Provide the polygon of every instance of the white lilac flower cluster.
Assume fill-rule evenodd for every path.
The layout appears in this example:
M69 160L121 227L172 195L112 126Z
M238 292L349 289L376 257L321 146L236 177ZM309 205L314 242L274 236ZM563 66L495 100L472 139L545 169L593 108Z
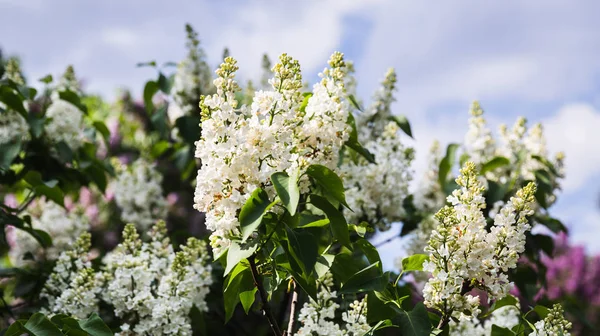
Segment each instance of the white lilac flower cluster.
M450 335L455 336L492 336L492 326L495 325L504 328L511 329L520 323L520 310L518 306L508 305L499 308L493 311L487 320L481 321L477 318L473 318L469 320L463 320L459 322L450 321Z
M470 160L476 163L479 167L495 157L500 156L509 159L511 165L498 168L486 173L486 178L502 183L517 181L534 180L536 170L545 169L544 160L554 163L559 172L559 177L562 176L562 170L564 154L558 153L553 160L549 159L542 125L538 123L528 129L526 118L519 117L513 127L509 129L506 125L501 125L499 129L500 141L495 140L483 116L484 112L478 102L473 102L470 112L469 129L465 137L464 149ZM553 181L555 189L559 188L558 181Z
M25 214L31 216L31 227L37 230L41 230L49 234L52 240L52 246L45 249L29 233L13 228L11 233L12 239L9 255L12 264L16 266L23 266L28 263L26 257L30 254L36 259L54 260L73 243L76 238L90 229L90 224L88 220L82 213L83 209L76 208L69 212L55 203L39 199L28 208Z
M342 313L343 327L334 321L336 312L341 306L334 301L337 299L337 293L331 289L333 281L329 273L323 279L320 290L317 296L317 302L312 300L304 304L299 313L298 319L301 325L296 335L300 336L305 335L350 336L354 336L365 335L371 328L367 322L367 308L366 299L356 300L349 305L349 310Z
M124 322L118 335L191 335L191 322L189 316L190 311L194 305L201 311L207 311L206 296L212 283L211 266L207 264L208 255L205 243L191 237L181 251L175 253L166 234L165 222L159 221L153 228L150 234L152 240L148 243L142 242L133 224L126 225L123 234L123 242L104 259L106 266L104 273L107 285L101 298L114 307L115 315L121 318Z
M397 123L391 120L391 105L394 100L393 95L396 85L396 75L393 69L389 69L380 89L376 92L374 102L370 108L364 113L356 115L356 123L360 143L374 155L376 163L370 163L364 158L352 153L346 155L340 170L346 185L346 199L352 211L346 213L348 221L357 223L363 221L378 225L382 229L389 228L390 224L401 219L404 213L402 203L408 193L408 186L413 177L410 167L413 157L413 150L402 144Z
M339 157L340 149L349 136L349 128L346 123L349 115L349 104L344 90L345 62L341 53L334 53L328 62L330 67L320 74L322 80L313 86L312 96L302 105L303 97L301 93L302 79L299 62L284 54L280 56L280 62L273 67L274 76L270 81L272 90L255 92L251 106L239 106L234 94L240 89L235 79L235 73L238 69L235 59L227 57L216 72L218 77L213 81L218 93L201 98L202 120L202 136L196 144L196 157L202 161L202 167L198 172L194 208L206 213L206 226L212 232L211 243L216 257L229 246L231 239L239 236L239 222L236 214L256 188L265 188L271 197L276 195L269 179L272 173L285 170L290 176L296 176L312 164L320 164L335 170Z
M559 304L555 304L544 319L539 321L534 324L536 330L529 334L529 336L555 336L553 335L569 336L571 335L569 331L572 327L572 323L566 320L564 316L564 312L562 306Z
M434 141L430 149L428 160L428 167L415 192L413 201L416 209L425 216L424 217L407 239L406 246L407 255L420 254L424 253L424 249L427 245L431 232L439 225L433 214L446 203L446 198L438 181L438 173L441 156L439 142ZM397 267L401 270L401 262L403 258L397 258L395 262Z
M127 223L135 223L137 227L140 231L145 232L158 220L164 219L167 214L167 202L161 186L162 180L162 176L154 167L154 166L145 160L140 158L128 166L117 165L118 173L116 178L111 184L111 190L113 190L115 201L121 212L121 219Z
M5 111L0 112L0 146L18 141L27 141L30 137L28 124L24 117L16 111L7 108L4 104L0 102L0 108ZM2 79L8 79L19 85L24 85L25 83L21 75L18 60L14 58L10 58L7 63L5 68L5 72Z
M92 313L98 310L99 297L102 290L103 282L102 275L95 273L88 258L88 254L91 243L91 238L90 234L86 232L81 235L74 244L72 249L61 253L54 268L41 293L40 297L47 300L49 306L44 312L52 315L57 314L65 314L80 319L86 318Z
M189 24L186 25L187 39L186 45L188 50L187 57L177 65L177 69L175 74L171 91L173 98L173 102L169 104L167 112L170 121L174 123L180 116L189 115L198 108L197 103L201 94L209 89L209 85L211 81L211 75L207 64L204 59L205 57L203 50L199 47L200 43L198 39L197 34Z
M426 306L438 310L448 318L451 311L452 316L460 320L478 316L479 310L479 297L468 294L472 288L480 288L486 292L490 300L497 300L507 295L513 285L508 278L507 271L515 267L519 254L525 250L525 234L530 228L527 217L533 213L532 207L536 187L534 183L530 183L516 193L495 217L494 224L489 232L486 229L486 220L482 211L485 207L485 200L482 194L484 188L478 177L476 166L473 162L467 162L456 181L460 188L447 197L452 206L446 206L435 214L439 225L431 234L426 251L431 258L423 264L423 270L432 274L423 290L424 302Z
M84 142L84 136L83 132L84 126L83 112L78 107L67 101L60 98L60 93L64 91L70 91L80 95L80 88L73 67L69 66L51 94L52 102L46 111L45 115L48 121L44 127L46 136L50 143L55 144L62 142L69 146L72 150L76 150L82 146Z

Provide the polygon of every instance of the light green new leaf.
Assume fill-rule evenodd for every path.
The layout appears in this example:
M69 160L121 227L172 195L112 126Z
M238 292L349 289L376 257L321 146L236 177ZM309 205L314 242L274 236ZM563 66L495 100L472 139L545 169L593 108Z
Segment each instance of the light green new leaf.
M403 272L414 271L422 271L424 262L429 259L429 256L425 254L416 254L411 256L407 257L402 260L402 270Z

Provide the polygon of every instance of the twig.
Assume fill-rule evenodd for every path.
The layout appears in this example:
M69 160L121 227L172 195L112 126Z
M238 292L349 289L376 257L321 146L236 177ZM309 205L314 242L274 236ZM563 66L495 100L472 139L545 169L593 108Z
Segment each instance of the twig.
M293 332L295 320L295 314L296 308L298 301L298 294L297 287L295 281L292 282L293 286L293 290L292 299L290 306L290 314L287 331L287 335L293 335Z
M259 276L255 260L255 255L253 255L247 259L249 262L255 286L258 290L260 298L262 302L262 309L269 323L274 335L278 336L282 335L279 327L270 308L265 290L262 284L259 280Z
M378 248L386 244L391 242L396 239L400 237L398 236L394 236L387 239L377 243L377 244L374 245L374 247Z

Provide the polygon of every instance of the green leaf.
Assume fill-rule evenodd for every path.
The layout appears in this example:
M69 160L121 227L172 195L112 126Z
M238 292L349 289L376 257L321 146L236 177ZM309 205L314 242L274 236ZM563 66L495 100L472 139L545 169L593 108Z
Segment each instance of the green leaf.
M85 113L89 112L88 111L86 106L82 103L80 98L78 94L75 92L68 90L63 90L59 92L59 96L61 100L65 101L70 103L76 107L81 111Z
M106 125L101 121L94 121L93 124L94 128L101 134L106 144L108 144L110 139L110 132Z
M156 67L157 64L156 61L152 60L153 61L142 62L138 62L136 65L136 67Z
M0 102L2 102L9 108L17 112L27 119L28 113L23 104L23 101L20 96L10 89L0 91Z
M299 226L299 228L305 228L318 227L322 227L326 226L330 224L330 220L326 218L324 219L322 219L311 222L310 223Z
M390 119L396 123L403 132L412 138L414 138L413 137L410 124L406 116L402 115L397 115L395 116L391 116Z
M171 145L168 141L162 140L152 146L151 151L151 153L154 158L157 158L162 155L165 151L172 147L171 146Z
M148 114L155 110L154 109L154 103L153 105L152 99L159 89L159 86L157 82L153 81L148 81L145 86L143 92L144 105L145 105Z
M159 76L157 81L160 91L161 91L166 94L169 94L171 90L171 84L168 78L161 73L159 73Z
M538 316L542 319L546 318L550 311L550 309L544 306L540 305L536 305L533 310L534 311L538 314Z
M255 288L251 272L248 268L241 268L241 271L236 273L232 273L224 284L228 284L223 292L225 315L225 323L232 317L238 302L240 302L240 294L243 293L242 295L247 305L249 302L247 296L248 296L247 292L251 292Z
M303 94L304 97L302 102L299 108L299 109L301 112L305 112L305 110L310 98L312 97L312 92L308 92Z
M283 172L277 172L271 175L271 180L276 191L283 204L287 209L291 216L294 216L296 212L300 196L300 193L298 185L298 177L294 176L290 177L287 173Z
M49 74L43 77L38 80L39 81L45 84L50 84L53 80L53 78L51 74Z
M324 189L324 191L330 195L336 200L345 206L349 209L345 199L344 188L343 182L339 176L334 172L330 169L322 165L312 165L307 168L306 173L309 176L314 179L316 183Z
M568 230L560 220L551 217L546 215L538 215L540 216L535 216L535 220L540 223L544 225L553 232L556 233L563 232L567 233L569 231Z
M427 311L424 306L421 302L414 306L412 311L408 312L403 310L402 311L399 317L399 324L402 335L411 336L429 336L431 329L431 325Z
M226 267L224 272L224 276L226 276L241 260L249 258L257 249L257 245L247 246L242 247L239 243L233 241L228 249L226 263Z
M47 248L52 246L52 239L50 235L46 232L42 230L36 229L34 229L28 226L24 226L19 228L27 232L39 242L42 247Z
M47 319L45 315L41 313L34 313L25 324L24 327L32 336L61 336L63 335L59 329L48 319Z
M483 165L480 171L480 175L484 176L486 172L494 171L496 169L510 164L510 160L508 158L500 156L497 156L490 160L484 164Z
M303 274L307 277L311 275L319 256L318 249L318 243L317 238L305 230L291 229L286 227L288 246L288 252L292 255L293 259L297 262Z
M358 133L354 117L352 114L350 114L347 122L351 128L351 132L348 139L345 144L348 147L355 151L363 157L369 162L374 164L376 163L375 158L372 153L370 153L367 149L362 146L358 140Z
M109 327L102 320L96 313L92 313L87 320L79 320L78 323L80 328L92 336L110 336L114 335Z
M423 269L423 263L430 258L429 257L429 256L425 254L416 254L411 256L407 257L402 260L402 270L403 272L414 271L422 271Z
M197 116L186 115L180 117L175 121L175 125L179 131L179 135L183 138L186 143L193 145L195 141L199 139L201 131L200 123L200 119L199 115Z
M447 148L445 157L441 161L439 165L438 178L439 184L445 191L445 187L448 176L453 166L456 161L456 153L459 147L459 144L449 144Z
M268 195L262 188L256 188L252 193L249 199L245 203L240 211L239 218L242 234L242 242L245 242L250 235L260 226L263 217L271 207L277 203L275 202L270 202Z
M324 276L329 270L333 264L335 257L335 255L328 254L324 254L320 256L319 257L315 265L315 271L318 279Z
M21 141L15 141L17 142L7 143L0 145L0 169L9 169L13 161L19 154L21 150Z
M33 136L33 138L38 138L42 135L44 127L46 120L44 117L39 117L32 115L30 115L28 119L28 123L30 128L30 131Z
M342 245L351 249L350 238L348 230L348 225L345 218L342 213L335 208L331 203L324 198L317 195L311 194L310 197L309 202L316 207L323 211L329 220L331 225L330 226L334 236Z
M371 264L378 263L379 263L379 267L380 266L382 266L380 256L378 252L376 247L371 244L368 240L362 238L355 241L354 244L357 247L363 252L367 259ZM380 267L381 271L383 269Z
M73 159L74 155L73 152L67 143L63 141L61 141L55 145L59 158L62 163L71 163Z
M493 326L492 324L491 335L492 336L514 336L515 334L514 332L507 328L501 327L494 324Z
M518 302L518 301L515 297L511 295L508 295L498 301L497 299L486 313L482 315L482 317L486 317L490 315L491 313L500 308L506 306L515 306Z
M27 183L31 185L36 194L45 196L49 199L58 204L64 207L64 194L62 190L57 186L57 181L55 180L46 181L46 182L43 181L40 173L36 171L29 171L24 178Z
M363 109L360 105L358 101L356 100L355 96L351 94L351 95L348 96L348 98L352 105L358 110L362 112L363 110Z
M382 274L380 262L377 262L368 266L351 276L342 286L340 290L341 293L357 293L382 290L388 282L387 274Z
M255 295L257 291L257 287L252 287L252 289L244 291L239 293L239 298L243 308L245 312L247 315L249 311L253 304L255 300Z
M18 320L11 324L10 326L6 331L3 336L20 336L26 333L27 331L24 327L24 322L25 324L26 320Z

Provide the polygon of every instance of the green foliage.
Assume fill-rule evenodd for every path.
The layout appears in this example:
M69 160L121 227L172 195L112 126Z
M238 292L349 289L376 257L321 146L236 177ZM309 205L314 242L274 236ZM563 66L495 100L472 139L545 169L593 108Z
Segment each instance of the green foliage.
M56 315L49 319L43 313L35 313L27 320L17 320L8 328L4 334L6 336L17 336L26 333L32 336L51 336L70 335L108 336L113 334L109 327L104 323L95 312L88 319L82 320L77 320L65 315Z

